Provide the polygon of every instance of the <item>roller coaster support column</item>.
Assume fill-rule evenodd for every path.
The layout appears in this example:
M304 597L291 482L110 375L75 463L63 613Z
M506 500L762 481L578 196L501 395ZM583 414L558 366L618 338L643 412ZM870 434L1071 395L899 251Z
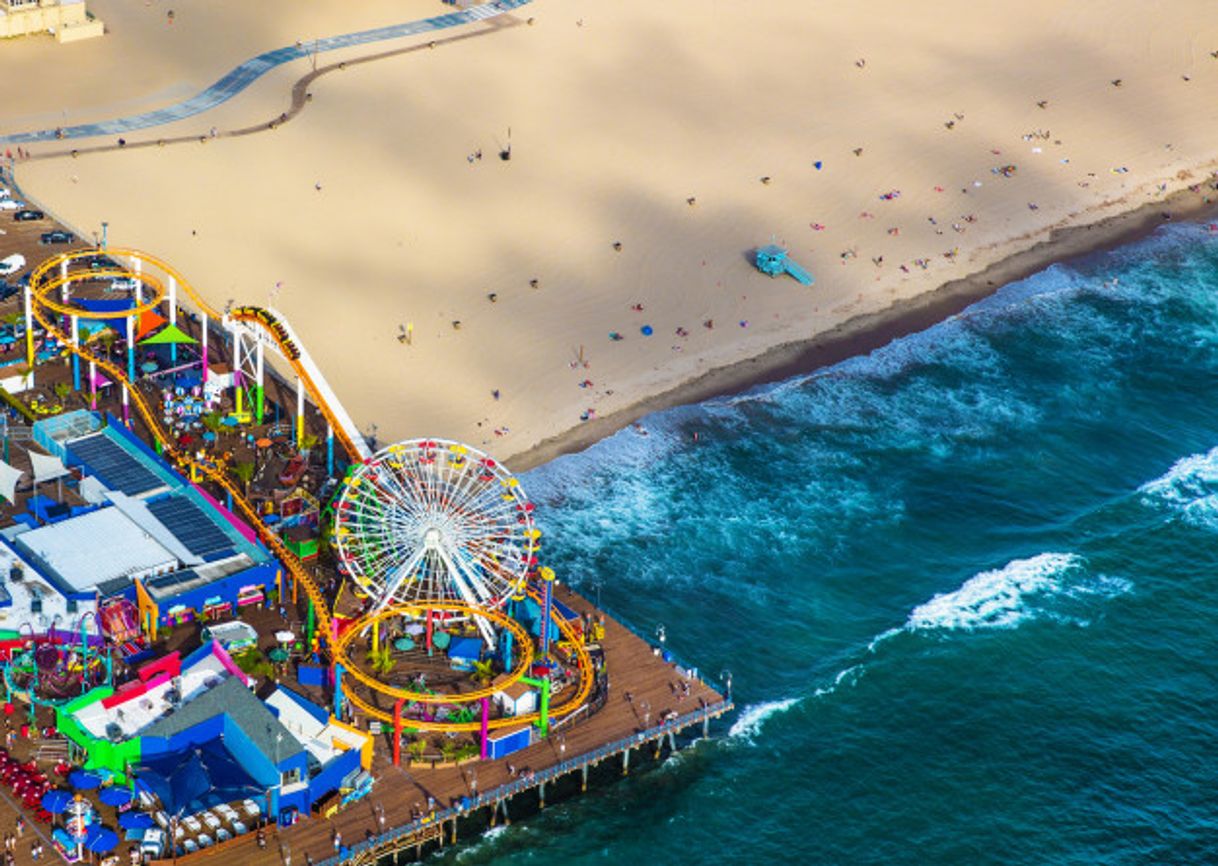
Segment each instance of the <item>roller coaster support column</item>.
M68 261L64 260L60 262L60 278L64 280L60 288L60 300L65 306L68 302L70 293L70 282L66 279L68 275ZM69 316L65 313L62 319L65 331L69 323Z
M519 681L540 691L539 719L537 723L541 736L545 738L548 734L549 720L550 682L548 677L540 680L522 676Z
M32 378L34 364L34 336L32 306L32 293L28 283L24 290L24 310L26 337L27 363Z
M332 425L328 423L327 426L327 474L332 476L334 472L334 434Z
M255 405L254 409L256 422L259 426L263 423L264 413L264 346L260 338L256 345L255 357L256 365L256 378Z
M209 375L208 355L209 317L205 312L201 316L201 333L202 353L201 357L202 363L201 376L201 380L203 384L207 383Z
M96 362L90 359L89 366L90 392L90 409L95 411L97 407L97 381Z
M374 620L372 627L372 649L373 653L379 653L379 620Z
M489 732L489 724L490 702L489 698L483 697L480 702L481 704L481 760L488 760L489 754L488 736Z
M297 376L297 394L296 417L296 445L298 449L301 448L304 436L304 391L303 380Z
M129 315L126 319L126 327L128 367L128 381L134 383L136 378L135 375L135 334L134 317Z
M142 259L136 258L133 263L133 269L137 282L135 289L136 306L142 305L142 290L143 286L141 277L142 273Z
M122 396L122 406L123 422L126 427L130 428L130 419L129 396L127 384L123 384L121 392Z
M336 664L334 670L334 716L338 719L342 720L342 678L343 668L341 664Z
M76 392L81 391L80 372L80 359L78 354L73 351L72 356L73 380L73 387ZM79 348L79 325L78 316L73 315L71 318L71 333L72 345Z
M312 653L313 647L315 624L315 612L311 594L307 601L306 622L305 626L306 630L306 640L305 644L308 652Z
M538 574L541 579L543 587L543 607L541 619L541 632L540 639L542 661L548 663L550 659L550 651L553 603L553 586L556 576L552 568L543 567L538 570Z
M170 317L169 318L170 324L176 327L177 309L177 300L176 293L177 289L175 277L169 276L168 297ZM177 357L177 343L171 343L171 361L176 367Z
M405 701L405 698L400 698L395 702L393 714L393 766L400 766L401 737L402 731L402 712Z

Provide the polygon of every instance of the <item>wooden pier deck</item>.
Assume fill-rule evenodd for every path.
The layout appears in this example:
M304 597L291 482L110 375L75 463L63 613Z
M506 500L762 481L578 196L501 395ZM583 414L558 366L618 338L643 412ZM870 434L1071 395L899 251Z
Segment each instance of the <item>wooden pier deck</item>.
M599 711L556 724L548 738L505 759L436 768L412 766L393 767L388 736L378 739L373 769L376 783L369 797L343 808L330 820L314 814L287 828L268 827L266 848L258 848L253 832L194 854L176 858L176 863L223 864L240 862L245 866L303 866L311 859L314 864L368 864L398 849L413 852L417 844L451 843L455 817L481 809L496 808L525 792L537 792L544 804L546 787L614 757L619 772L625 771L623 755L643 747L659 749L679 731L697 727L732 709L731 702L702 680L689 678L689 694L682 697L682 670L662 659L649 644L608 616L603 646L610 685L608 697ZM15 852L19 866L34 863L28 847L38 833L49 838L49 830L25 813L26 831ZM0 787L0 833L11 832L19 808L8 791ZM584 598L560 585L555 595L576 611L596 611ZM337 830L347 851L339 858L331 835ZM58 862L46 837L44 861ZM115 852L125 865L127 842ZM104 822L114 827L110 811L103 808ZM419 822L417 815L429 811L429 803L435 810Z

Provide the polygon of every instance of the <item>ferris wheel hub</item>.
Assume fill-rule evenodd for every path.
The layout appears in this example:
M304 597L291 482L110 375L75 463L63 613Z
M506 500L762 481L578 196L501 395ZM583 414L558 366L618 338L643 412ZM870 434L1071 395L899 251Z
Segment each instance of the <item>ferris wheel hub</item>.
M425 529L422 538L424 547L430 550L437 550L441 545L442 534L439 528L432 526Z

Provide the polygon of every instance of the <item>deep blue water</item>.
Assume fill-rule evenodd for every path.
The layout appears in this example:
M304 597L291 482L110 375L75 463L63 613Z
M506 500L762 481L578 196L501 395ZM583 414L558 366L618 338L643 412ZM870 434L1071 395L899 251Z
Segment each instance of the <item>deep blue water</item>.
M441 860L470 864L713 863L910 864L1181 864L1218 862L1218 556L1218 242L1198 226L1172 226L1150 239L1073 267L1054 266L935 328L816 374L645 419L646 437L632 430L524 476L545 533L547 560L568 580L646 635L662 622L677 654L708 673L731 669L739 712L706 741L652 771L560 805Z

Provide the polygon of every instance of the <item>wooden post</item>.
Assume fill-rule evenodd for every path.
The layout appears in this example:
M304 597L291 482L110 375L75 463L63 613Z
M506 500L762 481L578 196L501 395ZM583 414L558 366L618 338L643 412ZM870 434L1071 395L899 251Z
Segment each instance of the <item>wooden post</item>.
M671 753L677 753L677 746L675 740L675 732L670 730L668 734L670 748Z
M454 815L452 823L452 832L451 841L454 846L457 842L457 817Z
M499 807L498 800L492 804L490 819L490 827L494 828L496 825Z
M581 778L581 792L586 792L588 784L588 772L589 766L585 763L581 769L582 780Z
M544 781L539 784L539 810L545 809L545 783Z
M708 738L709 734L709 715L704 715L702 722L702 734L703 738Z
M630 749L628 746L623 753L623 768L622 773L624 776L629 774L629 769Z
M654 757L657 761L660 757L662 748L663 740L663 736L657 738L655 742L655 750Z
M502 802L504 825L510 827L511 821L508 809L508 800L506 797Z

